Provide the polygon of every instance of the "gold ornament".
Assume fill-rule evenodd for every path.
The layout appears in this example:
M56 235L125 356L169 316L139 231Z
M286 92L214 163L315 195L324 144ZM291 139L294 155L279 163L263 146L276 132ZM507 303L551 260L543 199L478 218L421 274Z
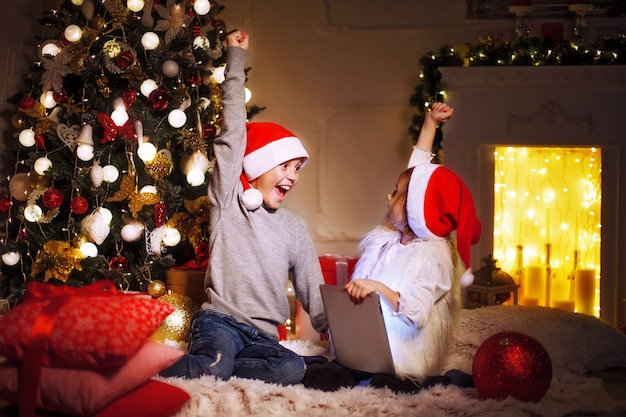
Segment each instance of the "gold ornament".
M164 295L166 291L166 287L164 282L160 280L153 280L148 284L147 291L150 296L154 298L158 298Z
M115 192L113 196L107 199L107 202L119 202L128 199L129 201L129 208L134 217L137 213L142 210L144 205L153 205L161 201L161 197L157 194L147 193L136 193L133 180L130 176L126 175L122 177L120 184L120 188Z
M97 31L103 31L106 27L107 26L105 18L102 16L95 16L89 23L91 27Z
M145 170L148 175L157 181L162 179L169 175L172 172L173 166L172 162L163 156L161 154L157 153L156 157L145 165Z
M152 340L163 343L167 341L182 342L186 342L189 334L191 319L198 309L194 302L189 297L179 294L171 293L158 298L158 300L165 302L175 307L175 310L169 315L166 318L161 325L151 337Z

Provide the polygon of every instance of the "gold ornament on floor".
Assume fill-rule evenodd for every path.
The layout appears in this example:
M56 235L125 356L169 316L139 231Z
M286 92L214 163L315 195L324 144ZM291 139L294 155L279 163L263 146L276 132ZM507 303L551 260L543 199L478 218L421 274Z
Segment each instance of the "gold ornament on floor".
M171 293L158 298L158 300L165 302L175 307L175 310L169 315L166 318L161 325L151 337L152 340L162 343L167 341L180 342L186 342L189 334L191 319L198 309L194 302L189 297L179 294Z
M166 286L164 282L160 280L153 280L148 284L147 289L147 291L150 296L154 298L158 298L163 296L166 292Z

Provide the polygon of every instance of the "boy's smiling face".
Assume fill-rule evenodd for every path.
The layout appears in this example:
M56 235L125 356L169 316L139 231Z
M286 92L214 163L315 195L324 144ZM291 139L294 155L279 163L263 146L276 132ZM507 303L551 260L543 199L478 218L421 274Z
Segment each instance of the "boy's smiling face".
M281 206L288 191L290 191L298 182L300 170L304 162L302 158L295 158L278 165L254 180L250 181L251 185L262 193L265 206L271 209L276 209Z

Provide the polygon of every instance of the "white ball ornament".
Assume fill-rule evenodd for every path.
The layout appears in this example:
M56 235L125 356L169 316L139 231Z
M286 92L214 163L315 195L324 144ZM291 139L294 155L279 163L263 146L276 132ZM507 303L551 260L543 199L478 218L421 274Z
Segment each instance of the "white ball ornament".
M211 79L215 82L219 84L221 84L225 79L225 66L218 66L220 67L215 67L212 72Z
M90 242L85 242L81 244L79 249L83 256L83 257L87 258L90 257L94 257L98 255L98 251L97 247L94 243Z
M157 48L160 42L160 38L159 37L156 33L152 32L147 32L142 36L141 41L141 43L143 47L147 50L153 50Z
M76 5L77 6L81 6L83 4L83 0L71 0L72 4Z
M50 159L46 157L39 157L34 163L33 167L35 172L40 175L44 175L46 171L47 171L52 167L52 163Z
M52 91L48 91L41 94L40 98L40 102L45 108L50 109L54 108L57 104L57 103L54 99L54 94Z
M42 208L35 204L30 204L32 205L27 205L24 209L24 217L27 221L32 222L36 222L40 220L43 216L43 212Z
M167 246L171 247L175 246L179 243L181 239L181 235L179 231L175 228L167 227L164 232L162 237L162 241L165 246Z
M92 160L94 157L94 147L93 145L83 144L79 144L76 149L76 153L78 158L81 160L86 162Z
M176 62L172 60L166 60L162 65L162 70L163 74L167 77L172 78L177 76L179 72L179 64Z
M205 15L210 11L211 7L209 0L196 0L194 3L194 11L199 15Z
M145 186L141 188L140 193L143 194L157 194L158 192L157 188L155 186L151 185L145 185Z
M119 177L119 171L115 166L111 165L107 165L103 167L103 181L110 183L116 182Z
M9 266L13 266L17 264L19 262L20 258L20 254L14 251L10 251L3 254L2 255L2 261L5 265Z
M31 147L36 144L35 137L35 133L33 129L29 128L21 131L19 135L18 139L21 145L25 147Z
M174 109L169 113L168 117L168 121L171 126L175 128L179 128L183 126L186 122L187 120L187 117L183 110L178 109Z
M142 0L128 0L127 2L127 6L130 11L134 12L138 12L142 10L144 6L144 1Z
M71 42L75 42L79 41L82 37L83 33L82 29L79 26L72 24L68 26L67 26L65 30L64 31L64 35L67 40Z
M155 80L151 79L145 79L140 86L140 90L142 94L146 97L149 97L151 92L158 88L158 85Z
M137 154L142 161L146 162L150 162L155 158L157 151L155 145L150 142L145 142L138 146L137 150Z
M199 186L203 184L205 180L205 174L200 169L196 168L191 168L193 169L190 169L186 176L186 179L189 184L194 187Z
M127 242L134 242L139 240L143 235L144 231L144 227L141 223L137 222L132 222L134 223L129 223L123 226L121 230L120 229L120 234L123 240Z

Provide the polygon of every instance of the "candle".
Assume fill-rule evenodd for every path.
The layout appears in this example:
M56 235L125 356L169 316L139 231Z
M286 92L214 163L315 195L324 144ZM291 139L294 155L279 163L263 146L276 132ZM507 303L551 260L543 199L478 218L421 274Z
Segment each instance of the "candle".
M554 301L553 302L553 307L556 308L569 312L574 312L575 310L575 302L571 300L556 300Z
M575 306L576 312L590 315L594 315L595 297L595 269L577 269L575 275Z
M552 287L550 292L551 296L551 306L556 307L555 303L558 301L569 300L570 290L570 280L563 278L555 278L551 280Z
M523 286L524 290L524 296L527 297L537 298L539 300L545 300L546 294L547 279L546 278L546 268L543 266L529 266L526 270L525 281Z
M524 306L539 306L539 299L534 297L523 297L521 300L520 304Z

